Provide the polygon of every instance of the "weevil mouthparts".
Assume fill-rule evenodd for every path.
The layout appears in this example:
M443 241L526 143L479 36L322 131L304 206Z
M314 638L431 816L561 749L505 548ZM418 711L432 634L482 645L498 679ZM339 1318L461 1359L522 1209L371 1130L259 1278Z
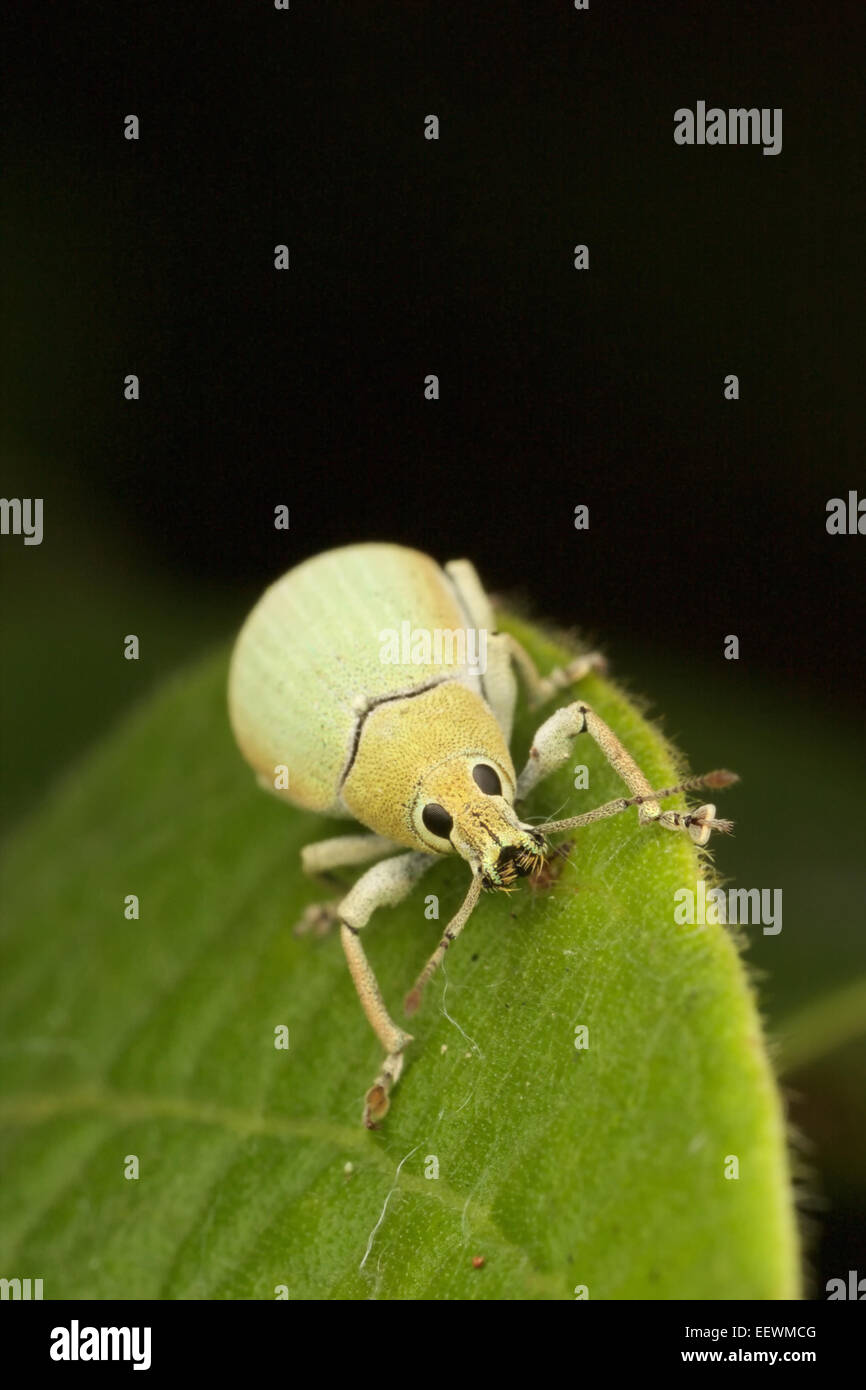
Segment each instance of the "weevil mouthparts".
M498 856L494 869L483 877L484 888L507 892L518 878L530 876L538 872L545 862L547 855L547 845L541 836L533 833L532 838L538 847L508 846L504 847Z

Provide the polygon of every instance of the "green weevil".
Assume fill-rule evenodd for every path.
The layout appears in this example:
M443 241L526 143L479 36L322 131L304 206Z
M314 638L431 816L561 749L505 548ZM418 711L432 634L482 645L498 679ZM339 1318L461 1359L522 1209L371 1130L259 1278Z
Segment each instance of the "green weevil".
M662 810L658 801L679 791L729 785L735 775L721 770L655 791L616 735L588 704L577 700L558 709L536 732L525 768L517 777L509 750L519 671L532 705L539 705L605 664L597 652L586 653L543 677L516 638L497 629L493 608L470 561L460 560L441 566L421 552L394 544L365 542L325 552L298 565L267 588L238 635L229 674L229 712L237 743L262 786L303 809L357 821L372 834L342 836L311 844L302 851L303 869L312 874L374 862L339 902L308 908L298 929L319 930L338 920L347 961L361 1004L386 1053L379 1075L365 1095L364 1124L374 1129L387 1111L411 1036L391 1019L360 938L377 907L399 903L440 856L458 853L473 871L469 892L407 996L406 1013L416 1011L424 987L464 926L484 889L509 889L518 877L538 873L550 853L548 837L637 807L640 821L687 833L698 846L706 845L712 829L730 830L710 803L692 811ZM632 794L568 819L533 825L521 820L514 805L571 756L574 740L588 732Z

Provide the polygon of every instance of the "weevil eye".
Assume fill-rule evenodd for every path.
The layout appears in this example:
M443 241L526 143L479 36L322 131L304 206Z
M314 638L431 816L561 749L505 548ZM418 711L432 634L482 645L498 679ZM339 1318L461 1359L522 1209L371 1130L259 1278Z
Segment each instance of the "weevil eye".
M428 803L422 810L422 820L425 827L434 835L447 840L453 827L453 818L439 803Z
M495 770L488 765L479 764L474 767L472 775L475 782L484 794L491 795L502 795L501 781Z

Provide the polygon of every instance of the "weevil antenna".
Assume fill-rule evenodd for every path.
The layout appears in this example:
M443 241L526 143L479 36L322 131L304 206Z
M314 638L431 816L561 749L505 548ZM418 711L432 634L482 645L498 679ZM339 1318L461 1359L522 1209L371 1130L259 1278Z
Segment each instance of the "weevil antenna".
M441 962L451 943L457 938L478 902L482 888L482 875L478 870L474 876L468 892L460 908L445 929L441 940L406 997L404 1007L407 1016L413 1014L419 1007L424 989Z
M704 788L723 789L739 781L739 775L721 768L700 776L691 777L674 786L627 798L618 798L584 814L566 819L544 823L535 827L540 833L551 834L591 824L597 821L614 816L630 808L651 801L660 800L678 793ZM733 829L733 822L726 820L718 820L711 816L701 818L701 822L705 827L727 833Z

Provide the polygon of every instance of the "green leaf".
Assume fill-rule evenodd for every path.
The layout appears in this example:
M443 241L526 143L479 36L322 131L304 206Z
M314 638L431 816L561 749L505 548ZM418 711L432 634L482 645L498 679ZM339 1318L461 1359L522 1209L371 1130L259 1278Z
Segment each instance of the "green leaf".
M744 778L729 803L737 822L735 836L715 838L717 869L740 886L784 889L784 924L780 934L749 933L749 963L765 981L761 1004L772 1032L798 1057L814 1043L795 1038L823 997L828 997L827 1013L836 1012L833 997L839 995L841 1011L833 1028L837 1044L866 1031L866 1006L859 1008L849 986L864 974L863 912L852 911L852 904L866 903L866 862L862 853L862 790L866 776L866 752L860 724L835 707L831 718L815 718L814 707L791 682L763 683L749 666L726 661L727 672L684 647L661 650L629 645L628 678L653 694L654 708L664 712L664 723L699 770L721 759Z
M220 651L144 704L75 771L8 843L3 864L3 1094L0 1100L0 1266L7 1277L43 1277L45 1297L273 1298L280 1285L294 1298L569 1298L584 1284L591 1298L793 1298L799 1291L799 1264L782 1111L742 963L724 928L674 923L674 891L695 885L700 863L687 838L638 824L634 812L585 829L553 885L485 897L411 1024L416 1039L383 1129L369 1134L360 1124L363 1096L380 1063L379 1046L361 1013L336 936L313 942L291 936L293 920L323 892L299 874L301 845L345 828L288 809L259 792L231 742L225 711L225 654ZM443 861L401 908L380 912L364 939L394 1013L468 884L465 864ZM670 748L610 682L591 676L580 691L613 726L656 785L670 784L679 768ZM589 768L591 791L575 792L571 767L537 789L528 815L572 814L622 793L619 783L588 739L574 755ZM562 657L562 647L510 620L545 669ZM525 756L538 718L520 712L515 760ZM425 895L439 895L440 923L425 918ZM124 918L124 898L140 895L140 921ZM289 1051L273 1046L278 1026L289 1027ZM139 1159L138 1179L123 1176L131 1155ZM588 1048L575 1047L577 1026L588 1028ZM736 790L724 810L736 818Z

